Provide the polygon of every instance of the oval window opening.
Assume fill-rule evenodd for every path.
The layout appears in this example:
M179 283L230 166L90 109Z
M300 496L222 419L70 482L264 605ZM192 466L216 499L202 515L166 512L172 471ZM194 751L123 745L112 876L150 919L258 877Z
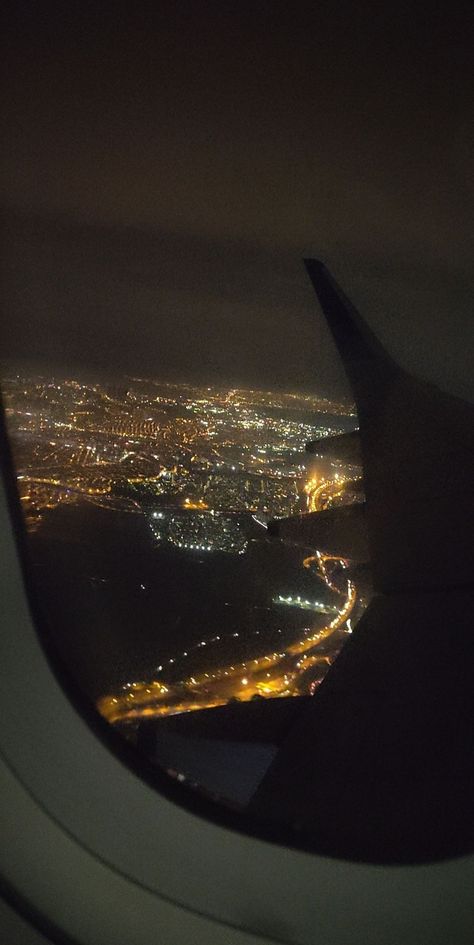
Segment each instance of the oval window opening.
M43 620L42 633L47 646L100 715L152 770L176 785L176 799L224 813L236 827L335 855L385 862L414 861L455 854L465 847L467 768L462 722L453 741L454 715L440 710L440 693L454 691L453 676L444 677L439 652L422 650L446 618L446 604L435 600L430 568L421 562L417 581L410 585L416 548L405 555L396 527L401 500L411 502L405 473L398 483L389 466L393 443L400 442L394 389L404 412L407 442L421 438L434 403L455 444L470 407L441 400L396 367L320 263L301 264L256 253L250 264L233 248L227 256L199 258L201 308L190 291L196 272L150 235L145 258L142 233L138 245L127 246L144 282L153 284L157 266L167 271L169 285L157 294L157 309L140 326L125 320L118 368L105 366L108 317L94 326L100 356L66 367L83 348L74 340L61 363L13 359L3 366L2 389L28 546L28 563ZM412 544L429 528L416 484L409 514ZM125 247L111 232L102 249L108 265L120 273ZM62 252L74 279L76 230L73 224L61 234ZM44 254L53 256L59 233L49 224L33 237ZM433 442L429 434L414 461L424 463L428 499ZM448 819L440 814L443 790L457 810ZM451 603L463 629L463 590ZM466 658L459 633L452 666ZM336 347L316 306L311 281L327 319ZM464 718L466 693L459 687L459 716ZM428 710L437 725L438 745L428 724ZM420 685L427 708L420 710Z

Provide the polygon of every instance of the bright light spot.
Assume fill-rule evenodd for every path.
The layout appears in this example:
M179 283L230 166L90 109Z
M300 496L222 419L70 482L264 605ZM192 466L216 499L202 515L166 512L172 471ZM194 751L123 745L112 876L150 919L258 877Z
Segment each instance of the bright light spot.
M242 685L246 686L248 684L248 680L245 676L241 681Z

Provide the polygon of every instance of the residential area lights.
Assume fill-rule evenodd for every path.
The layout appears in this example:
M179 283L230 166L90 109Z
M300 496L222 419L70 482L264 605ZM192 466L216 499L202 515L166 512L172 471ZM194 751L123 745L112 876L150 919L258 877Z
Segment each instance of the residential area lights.
M4 393L13 447L21 450L18 463L19 486L28 528L35 529L41 521L43 511L64 504L75 504L86 499L96 506L141 514L143 490L168 499L185 509L198 511L217 507L278 516L292 515L300 500L300 485L305 479L305 467L298 456L305 440L342 431L335 418L352 416L352 408L315 396L243 389L237 395L225 388L173 384L130 377L119 383L80 383L72 379L52 382L47 378L24 376L18 373L4 379ZM184 545L208 546L212 542L185 540ZM153 517L159 521L167 518L161 509ZM330 422L324 418L324 413L332 414Z
M262 522L308 510L319 511L338 499L354 472L342 465L325 479L308 472L300 454L306 441L344 431L354 408L313 395L180 384L131 377L115 384L60 381L14 374L3 381L9 428L18 474L18 485L27 527L34 532L58 506L82 504L138 517L147 524L149 538L158 555L163 551L200 555L214 552L243 555ZM247 700L260 693L272 697L298 694L298 681L311 659L316 666L323 658L316 648L343 625L351 632L349 619L356 601L355 588L341 578L342 559L332 560L314 550L302 563L342 599L338 607L313 598L315 593L276 595L270 604L310 611L333 618L296 634L278 626L278 646L269 642L264 625L255 630L240 628L240 637L231 624L217 636L202 639L161 658L156 673L173 666L173 680L164 685L156 680L128 684L123 691L99 700L100 711L112 721L162 715L222 704L235 696ZM252 640L252 657L241 662L236 650ZM149 582L137 586L147 592ZM312 576L306 573L304 587Z

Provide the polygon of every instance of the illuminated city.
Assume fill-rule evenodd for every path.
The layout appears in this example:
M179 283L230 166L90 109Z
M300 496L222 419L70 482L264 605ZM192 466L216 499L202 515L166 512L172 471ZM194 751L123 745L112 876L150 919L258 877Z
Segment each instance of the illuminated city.
M17 471L19 492L32 547L43 547L51 530L61 547L54 568L60 568L65 549L98 546L97 530L106 520L118 524L113 542L131 551L122 529L134 522L141 533L136 556L124 577L138 601L126 633L145 627L149 642L146 659L135 666L109 674L93 695L100 712L112 723L136 724L137 720L174 714L251 699L313 694L368 601L349 575L351 562L318 549L269 541L265 525L270 519L362 501L360 468L337 462L316 463L304 453L305 442L357 428L354 408L311 395L178 384L130 377L118 382L86 382L9 373L4 381L4 394ZM103 566L79 564L76 556L67 577L75 582L73 608L76 612L92 595L88 615L118 579ZM175 596L173 615L154 635L149 626ZM160 598L151 574L157 565L165 568ZM91 515L91 545L81 529ZM216 607L207 612L212 587ZM37 568L45 567L37 552ZM186 590L190 579L197 591ZM102 631L97 623L95 642Z

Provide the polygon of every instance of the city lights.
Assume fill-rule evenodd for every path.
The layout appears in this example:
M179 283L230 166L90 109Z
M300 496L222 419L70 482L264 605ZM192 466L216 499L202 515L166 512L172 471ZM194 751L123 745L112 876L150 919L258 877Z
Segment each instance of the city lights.
M178 384L133 378L115 385L15 376L5 381L4 390L18 473L18 486L28 529L35 533L60 506L92 507L143 523L158 574L160 555L174 555L174 560L205 571L207 561L217 567L220 558L245 564L253 543L268 542L267 521L307 511L316 512L353 500L359 488L358 469L342 468L323 476L307 469L303 448L305 441L345 431L354 408L311 395ZM235 629L235 606L227 601L229 619L206 633L205 623L194 640L184 636L162 648L158 634L154 660L148 678L127 682L98 700L99 711L111 722L123 722L213 707L234 699L279 698L311 692L342 644L342 633L352 633L351 617L360 605L354 583L343 574L349 561L304 548L296 564L301 574L274 588L262 607ZM141 591L140 608L151 606L156 585L143 568L133 586ZM95 573L90 579L96 594L107 578ZM271 631L267 628L268 615L272 614ZM323 649L331 639L329 654Z

